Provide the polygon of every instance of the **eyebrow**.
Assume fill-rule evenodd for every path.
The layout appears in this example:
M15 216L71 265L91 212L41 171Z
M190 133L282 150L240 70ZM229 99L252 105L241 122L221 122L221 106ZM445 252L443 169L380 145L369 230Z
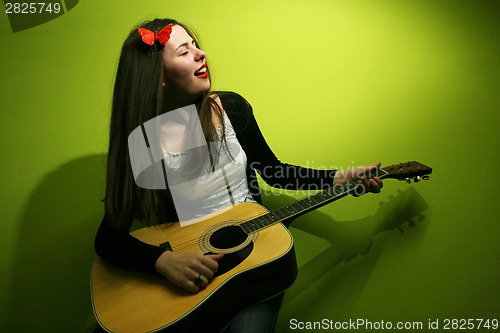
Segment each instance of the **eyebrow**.
M175 51L176 51L180 48L188 45L189 43L187 42L185 42L181 44L177 47ZM197 43L193 40L195 39L191 40L191 43Z

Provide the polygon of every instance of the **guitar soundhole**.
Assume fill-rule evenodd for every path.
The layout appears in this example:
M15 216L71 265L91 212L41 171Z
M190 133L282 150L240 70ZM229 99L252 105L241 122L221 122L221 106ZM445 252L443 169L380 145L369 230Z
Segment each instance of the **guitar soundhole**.
M247 235L244 231L240 226L226 226L216 231L210 236L209 241L211 245L215 248L222 249L226 249L233 248L243 243L247 239Z

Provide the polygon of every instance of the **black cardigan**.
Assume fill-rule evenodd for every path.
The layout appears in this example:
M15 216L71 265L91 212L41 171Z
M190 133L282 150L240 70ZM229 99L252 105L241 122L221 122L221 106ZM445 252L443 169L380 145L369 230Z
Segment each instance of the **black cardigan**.
M224 109L232 124L239 142L247 156L247 179L250 192L257 202L262 203L256 172L260 175L265 182L272 187L296 190L314 190L326 188L332 185L335 170L315 170L280 162L273 153L267 144L258 126L249 103L241 96L232 92L217 92ZM113 264L123 267L145 271L155 271L155 264L157 259L165 250L159 247L143 243L129 234L126 230L118 231L111 226L105 215L96 234L94 245L96 252L103 259ZM133 221L128 221L130 230Z

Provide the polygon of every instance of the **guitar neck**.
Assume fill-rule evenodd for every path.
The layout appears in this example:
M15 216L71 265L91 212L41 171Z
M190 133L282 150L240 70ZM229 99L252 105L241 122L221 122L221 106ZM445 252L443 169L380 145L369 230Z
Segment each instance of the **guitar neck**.
M274 210L268 213L252 219L241 224L240 225L247 234L253 233L276 223L287 221L331 203L354 192L359 185L357 181L351 181L347 183L335 185L327 189ZM389 175L384 169L377 169L371 174L369 178L376 177L384 178Z
M339 185L335 185L325 190L319 192L267 213L239 224L248 235L279 222L285 222L292 219L328 204L356 191L359 178L345 184ZM406 180L409 184L413 178L416 183L422 179L427 180L430 173L432 173L432 168L415 161L408 162L391 165L383 168L375 169L365 176L369 178L377 177L382 178L391 178L401 180Z

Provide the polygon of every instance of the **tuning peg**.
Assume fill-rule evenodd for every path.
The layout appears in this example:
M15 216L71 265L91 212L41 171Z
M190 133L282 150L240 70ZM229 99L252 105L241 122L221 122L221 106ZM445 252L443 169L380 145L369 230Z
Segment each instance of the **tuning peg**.
M429 180L429 176L427 175L423 176L422 179L426 181Z
M421 177L420 176L416 176L414 179L415 184L416 183L420 181L421 179Z
M409 178L405 178L405 181L409 184L411 184L411 179Z

